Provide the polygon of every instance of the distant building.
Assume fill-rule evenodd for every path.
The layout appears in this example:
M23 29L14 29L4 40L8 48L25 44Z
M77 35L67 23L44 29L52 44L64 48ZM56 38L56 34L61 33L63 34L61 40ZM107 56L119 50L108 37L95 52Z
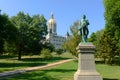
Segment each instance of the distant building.
M69 35L68 31L65 37L63 36L61 36L57 35L56 28L57 30L57 24L54 18L53 13L51 13L51 16L49 20L47 25L48 25L47 29L48 33L46 37L46 40L53 44L56 49L62 49L62 45L64 41L65 42L68 38L69 40Z

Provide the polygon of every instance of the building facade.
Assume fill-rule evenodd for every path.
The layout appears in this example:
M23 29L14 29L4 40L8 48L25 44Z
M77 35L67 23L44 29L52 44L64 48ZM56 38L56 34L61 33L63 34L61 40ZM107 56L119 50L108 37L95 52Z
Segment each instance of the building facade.
M54 18L53 14L52 12L49 20L47 24L48 25L47 29L48 33L46 37L46 40L51 43L53 44L56 49L62 49L62 44L69 38L69 34L68 31L65 37L63 36L61 36L57 35L57 30L56 32L57 26L57 24Z

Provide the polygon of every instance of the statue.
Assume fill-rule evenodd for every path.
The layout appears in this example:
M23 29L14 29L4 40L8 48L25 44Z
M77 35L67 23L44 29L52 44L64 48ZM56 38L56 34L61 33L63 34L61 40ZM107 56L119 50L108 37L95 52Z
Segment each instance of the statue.
M88 28L89 22L90 21L86 20L86 16L84 15L83 14L83 18L80 20L78 28L81 36L82 36L82 42L87 42L87 39L89 32Z

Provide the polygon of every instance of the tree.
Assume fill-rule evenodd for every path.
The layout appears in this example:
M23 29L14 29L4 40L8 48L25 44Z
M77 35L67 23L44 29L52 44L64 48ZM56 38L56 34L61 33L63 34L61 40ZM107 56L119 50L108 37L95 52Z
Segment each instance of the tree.
M97 41L97 38L96 33L93 32L90 36L90 38L88 38L89 43L90 42L93 42L95 45L95 41Z
M30 32L29 36L30 38L29 39L31 40L29 40L31 44L29 44L30 48L30 51L35 54L39 54L40 50L42 50L42 46L43 48L44 46L41 41L42 40L44 40L47 33L47 27L46 22L47 22L43 15L42 16L38 15L34 15L32 18L31 24L29 28L29 34Z
M52 52L56 49L55 48L53 44L49 42L45 42L45 44L43 44L43 48L51 50L49 51Z
M27 33L29 33L28 30L29 25L30 21L30 19L31 19L29 15L26 15L22 12L20 12L16 15L18 16L15 16L11 17L11 21L17 29L18 30L17 37L18 35L16 42L15 41L16 47L16 51L18 51L18 60L21 60L21 55L25 49L25 47L28 47L26 45L28 40L28 36Z
M69 40L66 41L63 45L63 47L75 56L78 56L78 52L77 54L76 48L80 42L81 41L81 37L79 33L78 35L78 26L79 22L77 21L74 22L74 23L70 28L72 34Z
M11 46L16 39L16 36L17 30L14 25L10 22L8 15L4 14L0 14L0 53L2 53L6 50L4 50L4 45L6 48L5 43L11 43Z
M42 43L41 45L40 40L42 40L47 33L46 18L45 20L44 16L37 15L29 16L29 14L24 14L24 12L20 12L16 15L18 16L15 16L11 17L11 21L16 27L18 31L17 37L18 35L16 42L15 41L16 45L16 46L18 53L18 60L22 59L21 58L21 56L23 53L27 54L31 53L35 54L39 54L40 50L42 50Z
M101 38L104 32L104 29L100 30L96 32L93 32L88 39L88 42L93 42L93 44L94 44L96 48L95 49L95 57L101 57L101 54L100 47L101 49L100 44L101 44L100 41L102 38Z
M112 37L105 32L104 33L101 37L99 45L100 48L99 49L101 52L101 57L104 58L104 62L106 62L110 64L112 64L112 62L114 58L116 55L118 47L116 46L117 42L117 40L113 37ZM105 60L108 59L107 61Z
M4 27L7 27L5 25L8 19L8 16L6 15L1 15L0 13L0 53L3 53L4 49L3 50L4 40L4 35L3 37L4 33Z
M104 33L101 39L101 45L102 43L104 44L100 46L105 49L103 51L103 49L101 50L103 55L105 52L107 55L109 65L110 64L112 64L112 62L115 56L119 55L120 54L119 50L120 52L120 23L119 25L120 19L120 1L118 0L104 0L105 12L105 21L106 19L105 29Z

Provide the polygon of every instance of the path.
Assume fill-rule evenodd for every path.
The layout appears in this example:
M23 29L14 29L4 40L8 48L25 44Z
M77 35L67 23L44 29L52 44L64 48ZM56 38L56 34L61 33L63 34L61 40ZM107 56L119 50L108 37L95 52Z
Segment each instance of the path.
M0 73L0 80L5 79L3 78L13 77L21 74L24 73L28 72L39 69L43 69L51 67L65 63L71 61L75 59L66 59L68 60L64 60L53 63L48 64L43 66L39 66L31 67L23 69L11 71Z

